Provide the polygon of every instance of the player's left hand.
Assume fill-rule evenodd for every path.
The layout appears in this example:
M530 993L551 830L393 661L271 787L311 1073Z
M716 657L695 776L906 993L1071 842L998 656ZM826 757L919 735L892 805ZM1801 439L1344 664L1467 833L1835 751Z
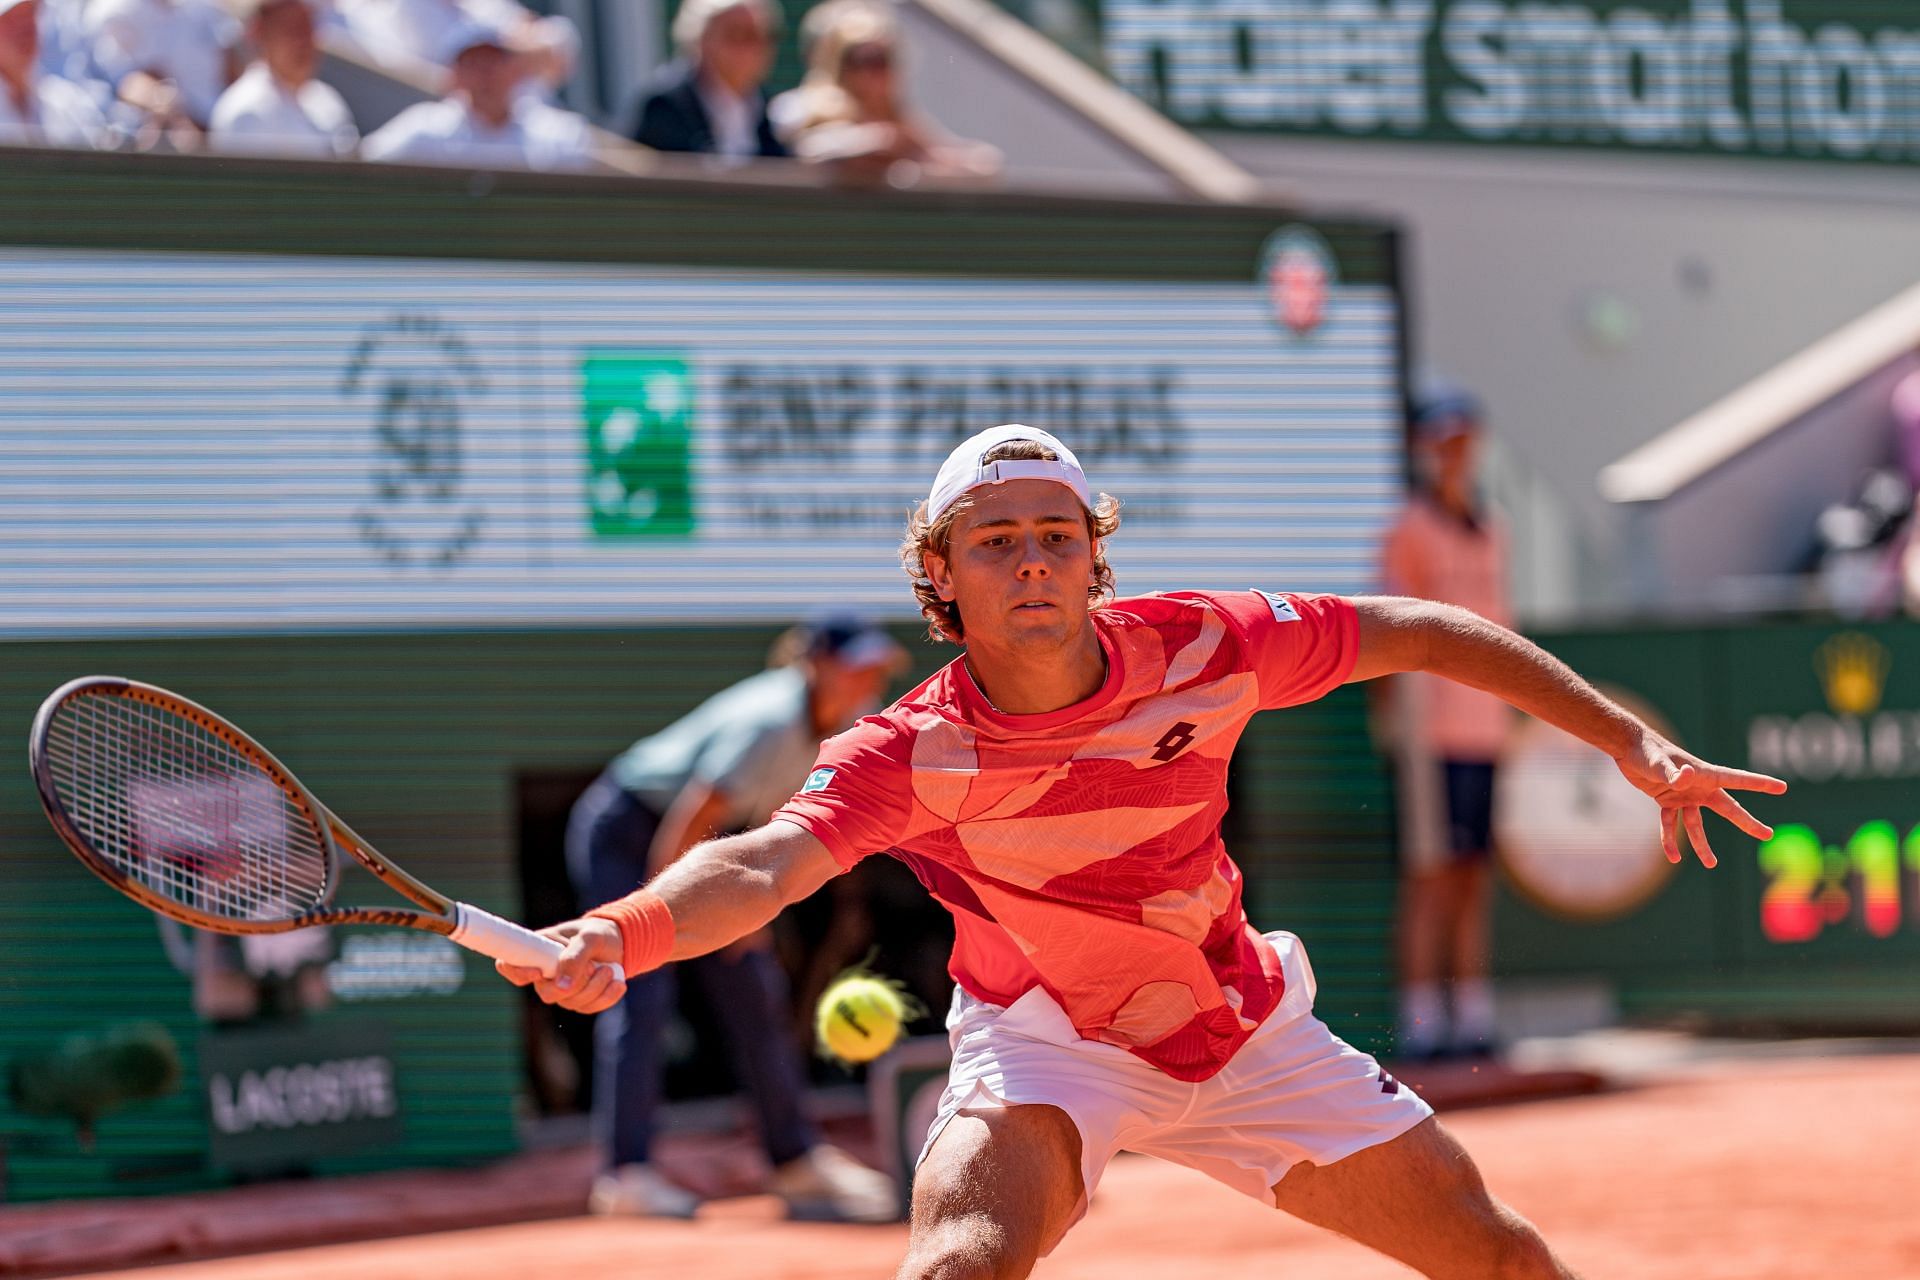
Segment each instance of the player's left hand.
M1709 764L1652 732L1644 734L1635 749L1614 759L1621 772L1632 784L1659 802L1662 844L1669 861L1677 864L1683 856L1678 833L1682 826L1702 865L1711 868L1718 863L1706 837L1702 809L1716 812L1744 833L1762 841L1771 837L1773 829L1755 818L1729 793L1735 789L1777 795L1787 791L1787 783L1771 776Z

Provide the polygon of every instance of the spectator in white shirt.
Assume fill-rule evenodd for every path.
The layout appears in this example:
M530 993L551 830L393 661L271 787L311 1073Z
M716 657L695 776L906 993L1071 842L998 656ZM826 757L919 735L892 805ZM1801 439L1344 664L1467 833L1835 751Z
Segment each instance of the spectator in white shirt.
M549 170L584 170L592 166L592 135L585 119L517 92L524 65L509 44L509 36L498 28L472 19L447 37L440 51L451 71L452 91L443 100L411 106L363 141L362 158L374 161Z
M219 150L333 159L352 153L359 137L346 102L334 88L314 77L320 60L315 17L308 0L242 0L242 12L248 12L247 38L258 57L215 104L209 128L209 143Z
M236 47L241 31L235 19L212 0L92 0L84 16L92 40L94 60L119 97L144 115L146 123L140 142L151 147L162 134L178 150L197 148L218 97L239 71Z
M86 0L39 0L40 67L47 72L86 87L99 80L99 73L93 62L92 41L85 28ZM111 98L110 89L105 98L99 99L103 107Z
M89 148L108 144L107 124L94 98L82 87L42 69L39 62L38 0L0 0L0 145L44 145Z

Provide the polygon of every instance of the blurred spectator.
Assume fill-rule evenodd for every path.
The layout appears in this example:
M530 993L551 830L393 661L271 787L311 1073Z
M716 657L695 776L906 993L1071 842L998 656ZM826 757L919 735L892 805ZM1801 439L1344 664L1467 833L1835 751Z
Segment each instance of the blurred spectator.
M840 732L877 705L906 655L886 634L855 619L835 617L792 632L776 649L770 669L720 692L681 719L618 756L574 806L565 839L568 870L583 908L629 893L706 838L759 825L806 782L822 738ZM774 1170L771 1187L800 1216L829 1216L864 1221L892 1221L896 1208L890 1181L823 1143L803 1111L803 1065L787 1035L792 1013L785 979L764 929L718 952L632 977L620 1003L600 1015L595 1028L594 1120L608 1166L593 1188L590 1208L601 1214L691 1217L698 1197L666 1179L651 1163L651 1147L666 1065L664 1043L682 974L696 980L725 1032L737 1076L753 1096L763 1145Z
M770 126L762 87L773 62L779 15L769 0L686 0L674 20L672 34L682 59L670 65L644 98L634 135L635 141L660 151L712 154L730 158L783 157L788 154Z
M524 63L509 46L509 36L491 24L470 20L449 32L439 52L450 69L452 90L443 100L411 106L364 140L361 154L366 160L402 163L453 164L543 170L582 170L591 167L593 148L591 130L583 118L517 92Z
M1003 161L999 151L990 145L949 137L933 121L906 108L901 87L901 41L892 12L873 0L830 0L809 13L802 25L802 39L808 51L808 70L802 85L776 99L769 110L778 135L791 152L803 160L836 163L845 172L866 177L964 176L987 177L999 173Z
M1494 1006L1489 974L1491 906L1491 832L1496 763L1515 724L1510 708L1494 696L1445 680L1414 674L1394 677L1381 692L1396 758L1402 850L1398 1051L1406 1059L1491 1052L1494 1038ZM1482 411L1474 397L1452 389L1431 394L1416 408L1414 445L1419 484L1384 543L1382 576L1385 591L1460 605L1505 626L1509 623L1506 534L1482 508L1476 489Z
M44 71L87 88L95 93L97 103L104 110L112 100L112 91L105 84L93 60L92 41L85 24L87 0L39 0L40 65Z
M342 0L309 0L317 33L317 42L322 50L336 48L364 62L378 62L377 58L364 45L342 11ZM243 7L247 0L239 0Z
M39 0L0 0L0 145L46 145L70 147L99 147L108 144L107 123L95 99L82 87L43 68L39 55Z
M1913 570L1911 521L1915 492L1905 473L1895 467L1885 466L1870 469L1859 479L1849 500L1827 506L1815 523L1815 556L1821 603L1836 613L1849 618L1882 617L1893 611L1911 591Z
M209 141L217 149L318 158L334 158L352 154L359 137L346 102L334 88L315 78L319 60L315 13L309 0L240 0L239 10L247 17L247 39L257 57L214 106L209 131Z
M349 28L359 44L380 60L446 65L445 46L455 31L471 21L479 21L501 32L510 48L523 56L523 88L549 98L571 75L579 54L580 38L576 26L564 16L538 16L514 0L347 0L342 9Z
M92 40L93 59L119 99L136 110L141 118L138 142L145 148L164 140L180 151L198 147L217 99L239 71L235 48L241 34L239 22L212 0L91 0L85 11L85 27Z

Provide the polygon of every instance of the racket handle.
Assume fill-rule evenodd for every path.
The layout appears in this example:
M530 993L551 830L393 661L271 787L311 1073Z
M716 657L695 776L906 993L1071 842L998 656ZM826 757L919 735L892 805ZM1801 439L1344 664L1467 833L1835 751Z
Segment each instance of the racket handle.
M455 927L448 936L457 944L494 959L521 966L535 968L550 977L563 950L560 943L517 924L465 903L455 902L454 907ZM625 977L618 965L608 965L622 981Z

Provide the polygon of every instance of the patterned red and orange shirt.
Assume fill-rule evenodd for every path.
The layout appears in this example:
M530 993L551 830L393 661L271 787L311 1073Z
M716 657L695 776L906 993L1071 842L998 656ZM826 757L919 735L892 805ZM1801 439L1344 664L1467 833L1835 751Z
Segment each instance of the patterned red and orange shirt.
M1240 874L1220 839L1229 756L1254 713L1316 700L1346 680L1358 655L1358 615L1342 597L1248 592L1177 593L1119 600L1092 613L1110 668L1100 691L1077 705L1035 716L996 712L958 659L886 710L825 743L805 788L773 816L808 830L846 867L883 850L907 863L957 921L950 973L963 989L983 1000L1006 1006L1038 985L1060 1004L1081 1036L1124 1047L1175 1078L1197 1082L1218 1072L1279 1001L1283 984L1278 957L1246 920Z

